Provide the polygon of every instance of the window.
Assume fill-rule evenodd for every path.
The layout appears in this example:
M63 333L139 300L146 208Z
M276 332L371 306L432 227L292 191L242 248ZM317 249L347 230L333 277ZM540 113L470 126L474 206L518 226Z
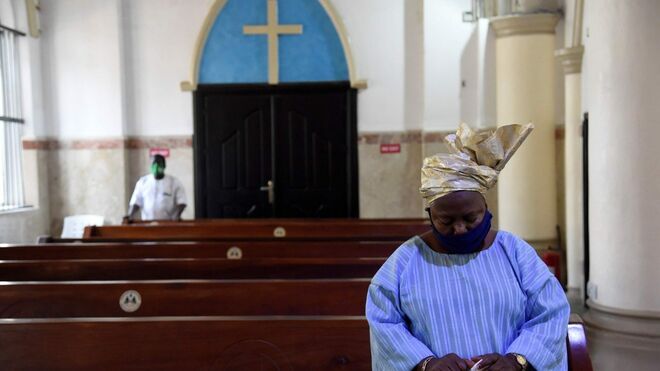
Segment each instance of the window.
M24 123L21 104L20 68L17 39L25 34L10 28L0 25L0 174L1 178L0 185L0 211L22 207L25 203L24 197L22 173L22 145L21 141Z

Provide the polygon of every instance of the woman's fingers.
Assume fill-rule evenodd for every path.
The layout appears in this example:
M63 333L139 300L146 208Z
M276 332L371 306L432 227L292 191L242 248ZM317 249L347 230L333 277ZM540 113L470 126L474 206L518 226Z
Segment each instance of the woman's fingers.
M480 369L485 369L489 367L495 363L498 359L500 356L499 354L491 353L492 354L479 355L481 356L473 357L472 359L477 361L481 360L481 362L479 366Z

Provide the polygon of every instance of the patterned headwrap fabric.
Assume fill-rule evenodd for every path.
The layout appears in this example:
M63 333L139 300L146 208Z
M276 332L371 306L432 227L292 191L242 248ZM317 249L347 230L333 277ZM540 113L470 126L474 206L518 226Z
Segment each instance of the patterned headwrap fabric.
M518 125L507 125L486 131L476 132L467 125L462 123L455 134L451 134L445 137L450 153L441 153L425 158L421 172L421 185L420 192L425 200L427 206L437 199L452 192L464 190L484 193L496 184L499 173L534 128L534 124Z

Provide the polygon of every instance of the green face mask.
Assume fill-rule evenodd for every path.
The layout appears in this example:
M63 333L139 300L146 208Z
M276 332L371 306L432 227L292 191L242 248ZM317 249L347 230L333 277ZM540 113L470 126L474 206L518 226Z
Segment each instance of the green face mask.
M165 168L161 165L157 163L153 162L151 166L151 172L157 180L158 179L162 179L164 176L164 170Z

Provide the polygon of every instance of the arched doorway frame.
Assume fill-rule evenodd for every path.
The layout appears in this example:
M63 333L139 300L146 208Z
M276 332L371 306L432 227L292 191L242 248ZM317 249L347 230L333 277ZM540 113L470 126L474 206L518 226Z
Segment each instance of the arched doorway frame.
M222 11L229 0L216 0L210 9L204 21L196 41L191 65L190 80L181 82L180 87L182 91L197 91L200 64L204 48L211 29L215 21ZM355 89L365 89L367 85L366 81L358 78L350 43L346 29L339 15L334 7L329 0L318 0L320 5L323 7L333 24L341 43L348 68L350 85Z

